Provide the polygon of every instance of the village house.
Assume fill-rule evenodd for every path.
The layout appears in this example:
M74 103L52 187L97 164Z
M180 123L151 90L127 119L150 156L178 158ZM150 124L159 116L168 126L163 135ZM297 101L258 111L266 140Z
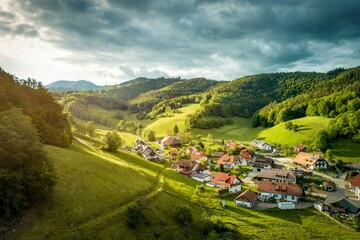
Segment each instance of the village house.
M294 164L302 167L308 169L312 170L317 169L327 169L328 164L326 160L318 154L315 155L310 153L303 152L299 152L296 156L293 161Z
M138 139L138 141L137 139L133 147L134 152L135 151L142 152L146 149L145 148L149 146L147 143L142 140Z
M270 169L268 170L266 170L260 173L254 177L257 181L261 181L280 182L296 184L296 175L290 170Z
M255 204L257 200L257 194L252 191L251 189L247 189L247 190L243 192L234 200L236 205L240 206L244 206L250 208L252 208Z
M251 163L254 159L254 152L246 148L244 149L245 148L240 148L240 154L239 156L240 164L246 166L250 165Z
M159 155L149 146L147 146L143 151L141 154L143 158L147 159L148 160L157 160L159 159Z
M180 153L176 150L173 150L169 151L169 156L171 159L175 159L179 154Z
M180 147L181 145L181 141L173 137L169 136L168 136L164 138L160 141L160 145L163 147Z
M350 199L346 197L338 195L339 194L329 194L327 198L325 200L323 204L323 211L326 212L337 214L338 213L346 216L350 218L359 217L360 217L360 201Z
M298 152L307 152L307 150L306 146L300 145L296 145L295 147L295 151Z
M195 152L191 154L191 159L198 162L199 161L203 159L203 160L207 160L208 159L206 153L202 152Z
M229 141L224 145L228 148L233 148L237 146L238 144L231 140Z
M193 175L192 174L192 178L200 182L210 182L211 180L211 175L209 174L201 173L197 173Z
M217 160L217 164L219 165L223 165L224 169L232 169L238 165L240 163L239 160L238 156L231 155L225 154Z
M254 171L261 172L270 169L272 169L274 165L274 160L269 158L261 157L257 157L253 160L252 165L252 170Z
M260 199L264 200L268 200L272 198L273 198L278 201L282 201L297 202L299 197L301 196L301 188L296 184L285 183L277 182L261 181L258 186L258 190L260 193Z
M360 174L359 174L354 178L352 178L348 180L350 184L351 189L354 191L355 197L356 195L359 199L360 197Z
M210 185L206 184L209 186L214 186L220 188L225 189L225 188L229 190L229 194L230 194L242 191L241 190L241 184L243 183L237 176L226 173L220 172L219 171L212 181Z
M188 156L189 155L195 152L197 152L199 151L195 148L197 147L189 146L188 146L185 152Z
M173 167L175 168L177 173L180 173L185 175L190 176L197 173L201 173L200 172L205 170L206 168L205 166L199 163L195 162L193 162L192 160L182 159L181 159L177 162L173 163Z
M273 151L273 149L272 145L266 142L260 142L260 141L256 139L252 141L251 144L252 145L261 150L263 150L267 152L269 152Z

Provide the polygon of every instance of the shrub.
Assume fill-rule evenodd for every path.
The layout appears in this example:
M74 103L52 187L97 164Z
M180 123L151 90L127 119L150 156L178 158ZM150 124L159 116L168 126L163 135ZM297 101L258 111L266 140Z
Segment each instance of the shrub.
M192 214L188 206L183 205L180 205L176 206L174 217L180 224L185 225L189 225L191 224L193 219Z

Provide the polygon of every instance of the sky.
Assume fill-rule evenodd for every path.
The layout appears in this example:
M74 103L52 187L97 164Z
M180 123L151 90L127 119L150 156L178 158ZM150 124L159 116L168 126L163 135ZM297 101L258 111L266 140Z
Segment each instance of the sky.
M178 77L185 78L202 77L219 80L231 80L248 75L267 72L294 71L314 71L325 72L338 67L350 68L360 65L360 1L356 0L256 0L108 0L0 0L0 67L20 78L34 78L46 84L59 80L89 80L99 85L109 85L140 77Z

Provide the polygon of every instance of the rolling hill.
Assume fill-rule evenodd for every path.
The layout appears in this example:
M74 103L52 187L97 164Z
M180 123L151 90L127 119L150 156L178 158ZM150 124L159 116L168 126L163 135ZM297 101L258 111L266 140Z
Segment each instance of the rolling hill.
M66 80L59 80L52 83L45 86L45 87L51 91L59 91L63 92L68 91L84 91L100 89L101 87L89 81L85 80L70 81Z

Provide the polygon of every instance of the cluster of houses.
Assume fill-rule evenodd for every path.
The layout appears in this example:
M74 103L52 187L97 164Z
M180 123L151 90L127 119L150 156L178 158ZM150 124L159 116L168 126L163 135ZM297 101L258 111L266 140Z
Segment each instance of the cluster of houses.
M287 170L283 165L276 165L273 159L261 156L256 156L254 152L243 145L230 141L224 145L225 148L230 149L238 148L238 154L228 154L224 152L215 152L210 156L193 146L186 147L185 153L188 159L182 159L172 163L172 167L180 174L190 177L211 187L217 188L218 196L225 196L231 194L239 194L234 201L236 205L251 208L255 206L257 201L274 202L278 202L278 206L283 209L294 209L296 204L303 193L302 189L296 182L298 175L307 176L312 175L313 171L317 169L327 169L329 164L321 155L317 154L308 153L305 146L298 145L294 148L298 152L292 163L299 167L292 170ZM348 217L360 217L360 201L336 194L330 194L324 201L315 203L315 208L328 213L339 213ZM227 172L233 169L239 165L244 166L250 166L252 173L256 175L253 178L257 191L249 189L242 191L242 186L244 183L239 177L225 172L212 173L203 163L208 160L210 165L209 157L215 161L217 166ZM148 144L142 140L137 140L133 148L144 158L150 160L156 160L162 157ZM163 148L179 148L182 142L174 137L168 136L156 142ZM348 181L356 197L360 200L360 174ZM265 152L272 152L277 151L271 144L255 140L250 144ZM344 168L360 173L360 164L347 164ZM330 182L326 181L322 184L325 191L335 191L334 187ZM180 153L179 149L176 150L172 149L169 152L168 158L174 159L178 157Z

